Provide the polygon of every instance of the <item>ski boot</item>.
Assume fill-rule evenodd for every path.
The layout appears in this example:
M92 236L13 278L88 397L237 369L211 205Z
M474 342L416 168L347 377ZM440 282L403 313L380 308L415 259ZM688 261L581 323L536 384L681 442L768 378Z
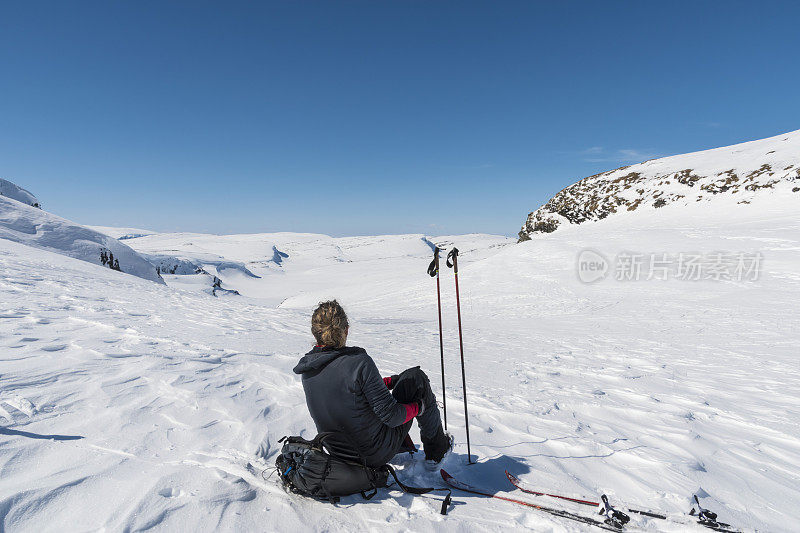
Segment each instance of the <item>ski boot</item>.
M423 440L423 447L425 454L425 468L430 471L436 470L448 454L452 451L454 444L454 437L450 434L443 431L440 426L439 432L435 438L430 441Z

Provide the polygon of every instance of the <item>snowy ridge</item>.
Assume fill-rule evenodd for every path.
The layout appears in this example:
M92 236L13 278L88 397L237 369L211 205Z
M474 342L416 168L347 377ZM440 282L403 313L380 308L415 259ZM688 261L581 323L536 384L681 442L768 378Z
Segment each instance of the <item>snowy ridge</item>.
M543 206L529 214L519 233L519 241L526 241L535 233L548 233L566 225L600 220L616 213L657 209L672 204L685 206L696 202L723 201L727 203L744 204L767 202L773 195L793 195L800 204L800 130L769 138L715 149L652 160L587 177L559 192Z
M141 255L158 268L161 273L180 275L187 275L205 273L209 270L220 273L226 270L232 270L250 277L256 278L260 277L252 273L243 263L209 255L202 257L187 258L176 256L142 253Z
M120 240L124 240L133 239L158 233L154 231L136 228L124 228L104 226L86 226L92 229Z
M4 196L33 207L41 208L40 202L33 194L11 182L4 179L0 178L0 196Z
M165 283L157 272L155 267L129 247L115 239L32 206L4 196L0 196L0 239L6 239L34 247L52 251L95 264L102 264L101 257L107 253L113 254L114 260L119 263L119 271L162 284Z

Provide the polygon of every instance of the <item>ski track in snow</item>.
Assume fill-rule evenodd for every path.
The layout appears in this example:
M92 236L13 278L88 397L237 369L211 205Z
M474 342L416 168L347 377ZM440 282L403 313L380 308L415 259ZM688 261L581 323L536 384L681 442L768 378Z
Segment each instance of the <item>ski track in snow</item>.
M503 472L506 468L532 487L579 497L607 493L616 504L667 512L673 522L635 517L636 525L648 531L706 531L687 516L693 492L724 521L750 531L797 531L800 502L800 375L797 300L800 295L800 223L791 209L735 226L702 212L702 231L691 230L685 216L665 210L633 228L613 219L562 231L515 246L500 248L489 258L464 265L460 276L472 449L479 463L467 467L452 273L442 266L448 419L457 447L443 466L457 478L479 487L592 516L595 510L513 492ZM312 305L333 290L353 319L350 344L366 347L385 376L421 363L438 393L441 387L434 281L424 273L429 257L378 260L392 241L373 243L374 260L351 263L348 282L334 291L342 266L278 308L250 298L220 298L158 285L55 254L0 239L0 531L114 531L391 530L493 531L525 528L537 531L592 531L590 527L511 504L456 492L449 516L438 515L441 496L416 497L384 489L371 501L349 496L336 506L285 494L274 477L265 481L285 434L314 435L299 379L290 370L311 344L309 321ZM757 282L577 282L575 254L587 246L611 256L618 251L761 250L766 273ZM417 485L443 484L417 462L401 459L400 478ZM271 283L302 285L307 272L264 277L264 294ZM360 268L371 272L362 286L355 284ZM469 248L469 237L450 237L460 247Z

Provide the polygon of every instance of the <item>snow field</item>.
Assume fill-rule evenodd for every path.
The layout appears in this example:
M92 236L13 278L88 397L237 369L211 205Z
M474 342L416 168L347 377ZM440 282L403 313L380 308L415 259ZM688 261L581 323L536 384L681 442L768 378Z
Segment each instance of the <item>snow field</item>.
M493 531L526 528L537 531L591 531L585 526L507 503L455 492L449 516L438 515L441 496L414 497L386 489L368 502L355 495L334 506L285 494L268 474L284 434L314 435L298 377L290 370L312 343L308 317L315 302L336 295L352 317L351 344L366 347L385 376L421 363L438 394L441 385L434 281L424 273L431 256L419 236L360 238L326 244L324 237L283 235L286 242L261 238L249 250L240 242L223 251L206 235L203 251L248 264L272 257L272 245L290 255L283 267L263 269L246 297L214 298L196 290L162 286L67 257L0 239L0 479L0 522L7 531L174 530L189 531L390 530ZM572 496L610 495L612 501L669 513L672 522L636 518L636 527L650 531L706 531L686 517L694 492L725 521L751 531L798 530L800 451L800 377L796 304L800 291L800 227L793 204L776 202L771 210L664 209L635 221L624 216L540 236L520 245L499 247L473 235L441 238L475 254L465 254L460 276L472 450L479 464L467 467L452 271L442 268L448 419L457 447L443 466L458 479L494 491L513 491L502 472L506 468L530 486ZM578 281L575 268L577 254L587 247L612 257L618 252L759 251L764 254L764 273L758 281ZM398 459L401 479L416 485L442 484L417 461ZM594 509L513 493L517 497L594 516ZM140 243L157 235L124 241L142 253Z

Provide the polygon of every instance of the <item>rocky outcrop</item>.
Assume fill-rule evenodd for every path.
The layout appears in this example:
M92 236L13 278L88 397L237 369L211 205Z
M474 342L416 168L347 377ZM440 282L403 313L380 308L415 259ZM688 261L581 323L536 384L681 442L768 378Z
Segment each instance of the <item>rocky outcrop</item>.
M535 234L552 232L565 225L601 220L620 212L662 208L668 204L711 201L719 195L735 197L738 203L747 204L766 191L784 194L796 194L800 202L800 145L800 130L783 135L722 148L652 160L587 177L562 190L537 210L530 213L518 234L520 242L528 240Z

